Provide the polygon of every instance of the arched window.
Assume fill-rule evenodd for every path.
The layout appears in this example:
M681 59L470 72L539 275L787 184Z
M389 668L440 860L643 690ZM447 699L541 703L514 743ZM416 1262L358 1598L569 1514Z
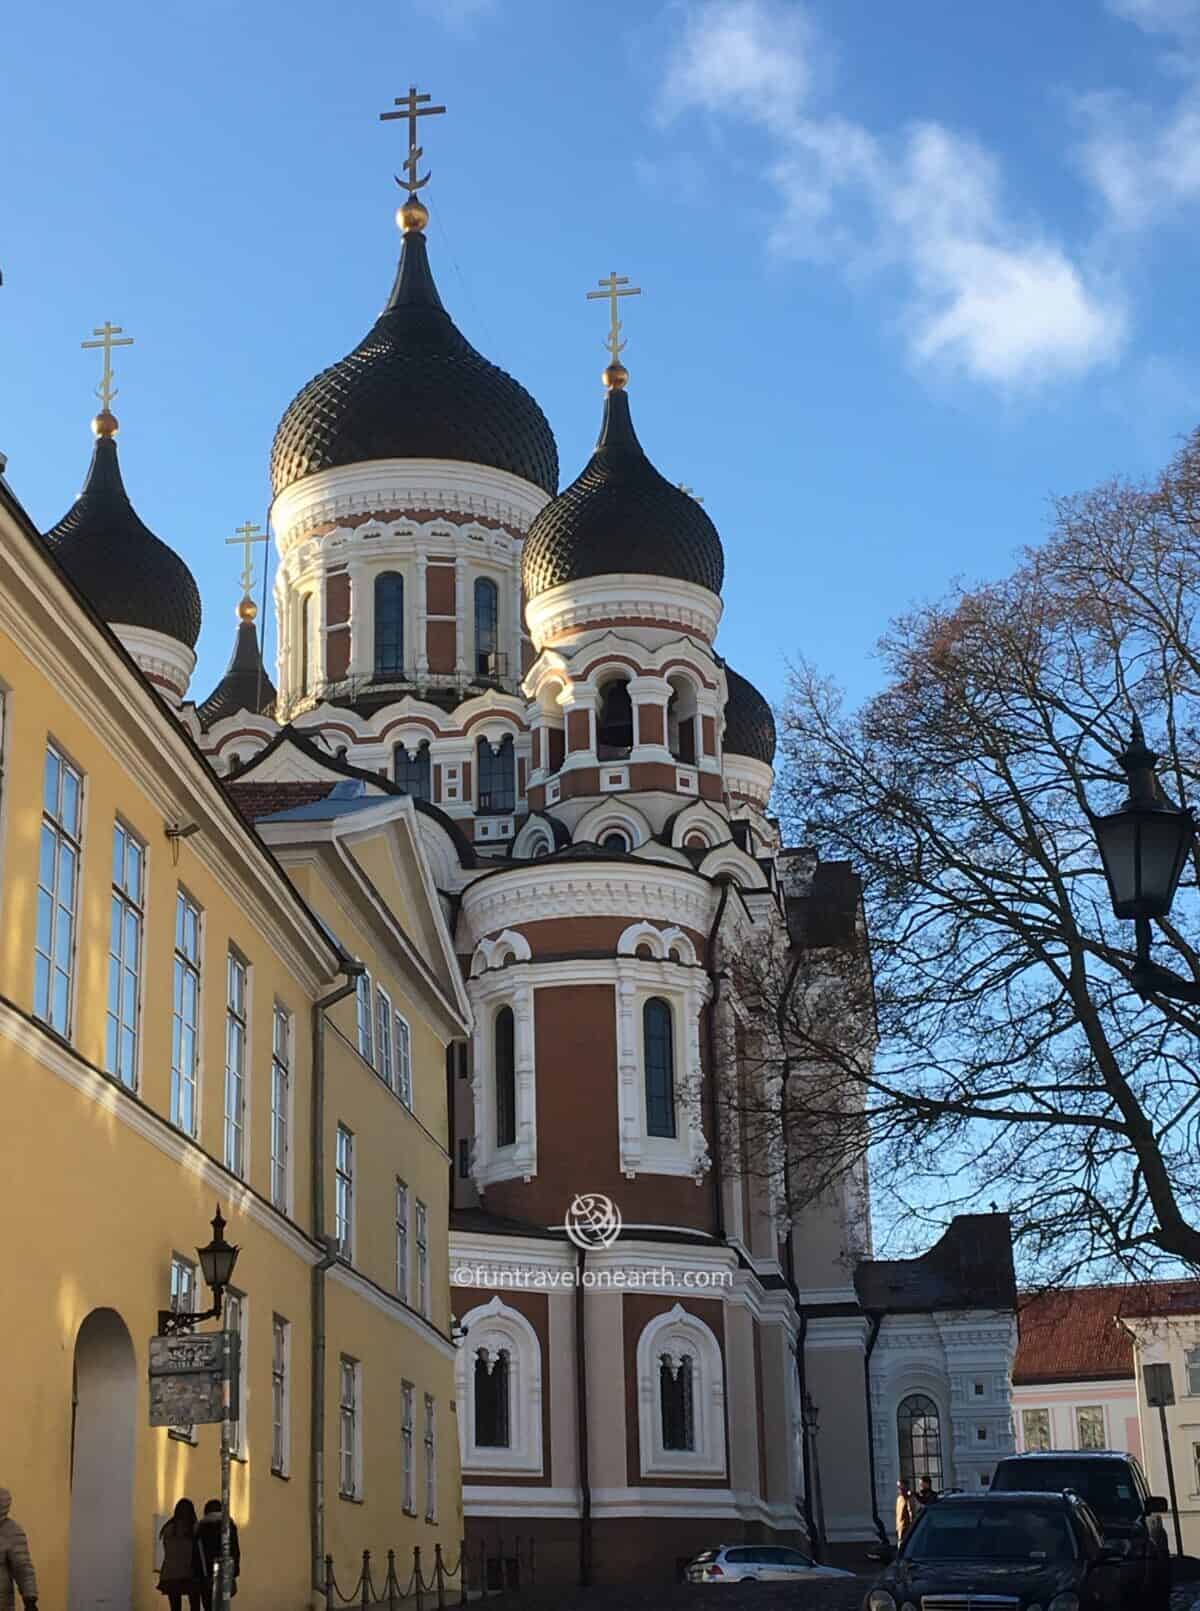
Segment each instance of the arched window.
M375 677L380 678L397 678L403 676L404 649L404 585L402 576L394 572L383 572L376 577L374 587Z
M427 801L431 800L431 767L429 742L423 739L413 751L400 744L394 750L394 780L403 791L414 798Z
M897 1411L900 1475L916 1488L926 1476L936 1490L944 1488L939 1411L932 1399L922 1394L912 1394L902 1400Z
M498 1148L514 1145L516 1140L516 1101L514 1015L510 1007L502 1007L496 1016L493 1033L495 1093L496 1105L496 1144Z
M614 829L605 832L601 839L600 844L602 849L613 852L628 852L630 848L629 838L622 829Z
M488 578L479 576L474 583L476 674L482 677L494 677L499 675L498 646L499 595L496 583Z
M661 998L649 998L643 1007L643 1026L647 1127L647 1135L672 1138L676 1136L673 1017L669 1003Z
M311 684L312 610L312 593L307 593L301 598L299 630L300 650L300 693L307 694L310 690Z
M604 685L601 691L597 719L597 753L600 760L611 760L628 752L633 747L633 712L627 682L617 677Z
M660 1358L659 1377L662 1447L665 1451L694 1451L696 1446L694 1405L693 1364L691 1355L675 1356L664 1353Z
M668 745L674 758L683 764L692 765L696 764L698 718L695 688L687 677L678 676L670 679L671 695L667 706Z
M493 747L486 738L480 738L477 747L477 768L478 812L483 813L509 813L515 808L515 759L512 737L506 736L497 746Z
M474 1373L474 1416L475 1444L482 1448L509 1448L511 1444L510 1390L509 1352L506 1348L494 1352L486 1348L476 1350Z

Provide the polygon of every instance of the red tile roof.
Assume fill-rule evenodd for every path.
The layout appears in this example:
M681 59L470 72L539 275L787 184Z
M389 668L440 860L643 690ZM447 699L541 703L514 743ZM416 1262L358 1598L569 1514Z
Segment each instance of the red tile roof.
M315 802L326 797L335 785L331 780L312 781L231 783L226 787L238 810L247 821L252 822L275 813Z
M1118 1318L1162 1314L1200 1312L1200 1281L1184 1281L1083 1287L1021 1296L1018 1301L1019 1343L1013 1371L1014 1385L1080 1380L1133 1379L1134 1371L1132 1339L1118 1322Z

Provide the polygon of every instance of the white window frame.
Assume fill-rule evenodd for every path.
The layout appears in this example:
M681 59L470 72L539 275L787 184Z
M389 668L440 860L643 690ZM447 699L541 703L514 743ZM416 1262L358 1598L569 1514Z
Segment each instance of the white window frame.
M389 1090L396 1091L396 1079L393 1049L392 1016L393 1011L390 997L381 985L377 985L375 993L375 1031L376 1071Z
M411 1029L408 1019L397 1011L394 1015L394 1043L396 1074L396 1092L403 1104L411 1111L414 1105L412 1062L412 1042Z
M231 1451L233 1458L244 1462L248 1457L249 1446L247 1421L248 1403L248 1366L249 1352L248 1305L245 1293L238 1289L226 1288L224 1296L224 1311L221 1324L225 1330L236 1333L240 1340L237 1402L231 1406L233 1417Z
M291 1435L291 1323L276 1313L272 1318L272 1440L271 1473L286 1478L290 1473Z
M1073 1426L1076 1448L1082 1450L1095 1448L1104 1449L1108 1447L1107 1411L1104 1403L1091 1403L1073 1406ZM1100 1411L1100 1441L1098 1445L1084 1444L1082 1440L1081 1427L1081 1417L1084 1411Z
M355 1248L355 1135L347 1126L339 1123L336 1130L335 1151L335 1232L338 1255L349 1263L353 1263Z
M277 1000L273 1005L272 1032L270 1141L270 1191L272 1204L283 1213L291 1213L293 1198L292 1137L292 1110L294 1098L292 1075L294 1020L290 1011Z
M425 1521L433 1523L437 1518L437 1459L436 1436L436 1405L433 1397L427 1392L424 1396L424 1462L425 1484Z
M183 885L179 885L176 892L172 982L172 1033L170 1122L194 1139L200 1132L203 1013L203 973L205 926L203 909ZM183 996L179 984L180 976L195 978L195 1022L189 1024L182 1011ZM189 911L195 915L196 945L195 956L190 955L180 942L180 924L182 918L186 936L186 916ZM182 1122L184 1091L190 1094L192 1113L190 1127ZM191 1056L184 1058L184 1029L190 1031Z
M544 1473L542 1351L540 1340L529 1319L496 1297L464 1314L459 1323L467 1337L456 1353L455 1365L460 1449L464 1473L516 1473L539 1476ZM504 1352L508 1355L509 1427L510 1444L506 1447L478 1446L475 1440L475 1362L482 1350L489 1359Z
M137 1091L140 1083L141 1033L145 915L148 880L148 857L145 842L118 816L114 822L109 954L109 1002L106 1015L106 1064L110 1073L129 1089ZM127 1080L119 1067L122 1034L125 1030L132 1036L132 1076ZM128 870L130 847L135 847L140 860L140 885L136 900L129 890ZM131 1025L125 1019L125 981L128 974L134 978L133 1020ZM134 928L136 956L132 966L125 955L129 922ZM113 1013L111 1001L114 967L117 975L117 1012ZM112 944L112 926L118 920L118 948L114 952ZM107 1041L115 1028L115 1056ZM121 849L120 877L116 866L119 845Z
M225 1167L244 1180L248 1172L247 1089L249 1067L250 1029L249 1025L251 972L249 963L234 945L230 945L227 955L226 1031L223 1145ZM240 974L240 1010L235 996L234 979Z
M338 1488L340 1498L357 1502L363 1500L363 1436L362 1363L351 1356L341 1355L339 1359L339 1433ZM347 1488L347 1473L351 1482Z
M1022 1450L1037 1452L1041 1451L1041 1445L1030 1445L1028 1437L1027 1417L1036 1416L1045 1416L1046 1420L1047 1440L1046 1449L1053 1448L1053 1419L1051 1409L1047 1406L1021 1407L1021 1442Z
M198 1268L196 1262L183 1255L173 1253L170 1262L168 1306L172 1312L194 1312L196 1307ZM197 1441L195 1426L191 1423L168 1427L168 1434L171 1439L196 1445Z
M428 1207L422 1200L416 1198L414 1212L414 1235L416 1251L417 1277L416 1308L426 1318L430 1318L430 1282L428 1232Z
M374 1032L374 991L370 972L364 971L356 980L356 1007L357 1043L359 1054L369 1066L375 1067Z
M474 1133L472 1176L477 1189L484 1190L492 1183L514 1179L530 1182L538 1172L538 1159L534 987L529 968L505 968L504 959L524 960L517 949L489 950L486 941L477 950L467 987L474 1017L471 1050ZM505 1005L514 1013L515 1142L502 1148L497 1146L496 1084L494 1077L493 1039L496 1016Z
M1184 1375L1186 1383L1186 1392L1188 1396L1200 1396L1200 1345L1184 1350Z
M410 1260L411 1256L410 1241L411 1199L408 1184L397 1177L395 1184L396 1268L396 1283L398 1295L403 1303L408 1304L410 1287Z
M411 1382L404 1380L402 1384L401 1446L402 1462L402 1509L405 1514L415 1515L415 1388Z
M47 745L43 767L42 810L39 834L38 893L48 895L52 909L48 951L39 945L35 930L34 999L34 1016L65 1039L70 1039L75 1011L75 969L78 947L80 883L82 875L84 820L84 774L68 758L63 750L51 739ZM60 899L60 874L64 848L74 858L74 871L69 905ZM54 863L51 887L41 884L42 845L48 833L54 840ZM75 780L76 804L73 824L69 825L63 815L64 778L69 775ZM70 924L70 941L65 967L59 967L55 959L58 949L59 927L64 913ZM54 1005L56 973L66 978L65 1021L56 1023ZM58 769L53 810L46 805L46 784L51 754L56 759ZM37 967L39 958L44 960L48 968L47 995L44 1007L38 1000Z
M676 1303L673 1308L651 1319L644 1327L637 1344L637 1366L640 1468L642 1476L725 1476L726 1466L723 1365L719 1341L705 1322ZM663 1447L660 1393L660 1367L663 1354L676 1358L689 1357L692 1362L693 1413L695 1447L691 1450L668 1450Z

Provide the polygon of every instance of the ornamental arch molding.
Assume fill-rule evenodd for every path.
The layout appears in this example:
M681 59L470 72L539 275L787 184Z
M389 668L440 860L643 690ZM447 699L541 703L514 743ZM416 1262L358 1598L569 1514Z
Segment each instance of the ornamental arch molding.
M455 1370L461 1459L464 1473L518 1473L522 1475L542 1475L543 1467L542 1403L543 1399L541 1342L529 1319L496 1296L459 1317L459 1324L466 1334L456 1353ZM503 1353L507 1360L508 1418L509 1444L503 1447L479 1446L476 1440L474 1375L479 1359L493 1363Z
M726 1468L723 1360L719 1340L704 1321L678 1304L649 1320L636 1343L640 1467L642 1476L725 1476ZM693 1447L689 1449L665 1448L660 1396L662 1368L679 1368L689 1360L692 1381Z

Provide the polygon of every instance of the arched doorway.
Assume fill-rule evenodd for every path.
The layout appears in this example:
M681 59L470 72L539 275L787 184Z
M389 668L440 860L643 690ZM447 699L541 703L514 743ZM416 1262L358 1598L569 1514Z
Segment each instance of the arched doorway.
M74 1359L74 1410L72 1426L70 1548L68 1611L126 1611L131 1602L133 1555L133 1500L137 1388L135 1355L129 1332L117 1311L105 1308L91 1311L77 1334Z

